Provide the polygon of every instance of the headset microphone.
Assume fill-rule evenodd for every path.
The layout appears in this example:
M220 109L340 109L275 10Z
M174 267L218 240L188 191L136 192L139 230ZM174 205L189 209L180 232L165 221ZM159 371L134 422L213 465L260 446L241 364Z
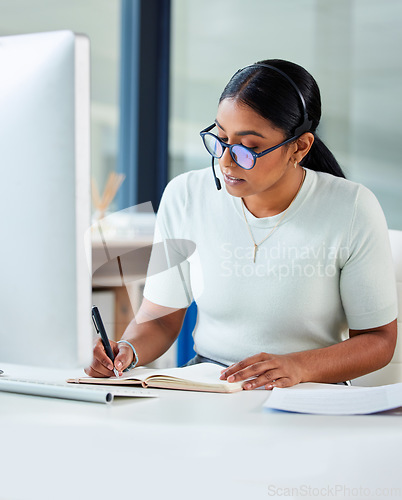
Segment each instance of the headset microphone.
M216 174L214 166L214 157L212 156L211 155L212 159L212 166L213 174L215 182L217 189L217 190L221 190L221 183L219 179Z

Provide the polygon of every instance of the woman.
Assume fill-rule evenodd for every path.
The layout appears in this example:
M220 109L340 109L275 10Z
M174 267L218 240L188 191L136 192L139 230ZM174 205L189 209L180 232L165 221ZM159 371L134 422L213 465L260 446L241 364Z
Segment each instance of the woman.
M211 360L225 366L221 378L230 382L247 380L244 389L284 387L307 381L333 383L352 379L385 366L392 358L396 341L396 289L385 219L375 196L361 185L346 180L336 160L315 133L321 116L320 92L314 78L300 66L283 60L266 60L239 70L231 79L221 95L215 123L200 133L207 150L219 163L219 180L214 173L217 190L213 187L210 169L189 172L173 179L166 188L158 213L156 241L188 240L196 244L196 252L183 263L187 256L178 243L173 252L181 256L170 270L148 278L140 311L128 327L120 344L113 343L115 366L120 372L133 363L145 364L157 358L170 347L179 333L187 307L195 297L198 308L198 317L194 334L196 362ZM98 342L95 348L93 364L85 371L92 376L112 376L113 365ZM226 189L220 189L222 180Z

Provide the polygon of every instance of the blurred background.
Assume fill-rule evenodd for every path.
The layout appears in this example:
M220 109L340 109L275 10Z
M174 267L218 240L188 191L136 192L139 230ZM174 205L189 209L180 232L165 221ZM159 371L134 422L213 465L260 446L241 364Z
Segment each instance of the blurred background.
M390 228L402 229L402 163L398 152L402 137L401 123L402 109L402 59L399 55L402 45L402 2L394 0L248 0L109 0L0 0L0 35L4 35L68 29L88 35L91 41L92 75L92 172L101 192L111 171L124 172L126 178L111 208L115 209L150 200L155 206L166 181L184 171L209 166L209 159L201 143L198 131L214 121L219 94L231 75L240 67L264 58L285 58L302 65L314 75L322 92L323 116L319 132L350 178L366 185L378 196ZM148 89L150 93L148 109L157 101L164 114L144 124L152 110L144 109L138 119L141 103L146 103ZM151 88L156 73L160 88Z

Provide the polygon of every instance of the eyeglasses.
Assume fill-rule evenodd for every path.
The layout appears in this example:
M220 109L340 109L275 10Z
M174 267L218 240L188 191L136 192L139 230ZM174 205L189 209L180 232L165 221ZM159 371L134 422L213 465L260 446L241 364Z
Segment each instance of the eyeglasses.
M238 166L246 170L252 169L255 165L257 159L277 149L286 144L291 142L300 136L296 135L284 141L277 145L258 153L240 144L235 144L231 145L224 142L215 135L209 131L216 127L215 123L200 132L200 135L203 141L205 147L209 153L214 158L220 159L223 155L226 147L227 149L228 147L231 157Z

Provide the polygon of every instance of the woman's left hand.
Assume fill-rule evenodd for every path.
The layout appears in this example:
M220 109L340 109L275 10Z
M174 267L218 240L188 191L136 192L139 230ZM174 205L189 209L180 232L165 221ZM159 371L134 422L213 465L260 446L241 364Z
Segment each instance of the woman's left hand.
M234 364L223 370L220 379L230 382L248 381L243 386L244 389L249 390L264 386L267 390L276 387L289 387L302 382L302 369L299 363L292 354L281 355L277 355L265 353L259 353ZM247 379L253 378L253 380L247 380Z

